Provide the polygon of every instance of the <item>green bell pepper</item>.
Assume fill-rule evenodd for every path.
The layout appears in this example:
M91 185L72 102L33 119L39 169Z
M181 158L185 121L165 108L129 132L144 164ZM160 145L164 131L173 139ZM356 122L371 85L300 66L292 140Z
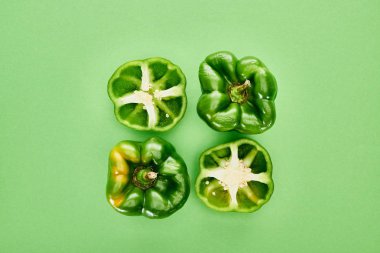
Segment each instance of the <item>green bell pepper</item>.
M110 153L109 162L108 180L106 190L107 199L114 209L123 214L128 215L143 215L149 218L163 218L170 215L182 207L188 198L190 189L189 182L189 177L186 165L182 158L177 154L174 147L169 143L160 138L155 137L147 140L145 142L123 141L116 145Z
M240 139L240 140L220 145L207 150L200 156L200 171L196 181L196 191L199 198L209 207L216 210L221 211L250 212L255 211L265 204L270 198L273 192L274 186L272 178L272 165L270 157L267 151L255 141L248 139Z
M212 128L218 131L228 131L235 130L242 133L253 134L258 134L263 132L270 128L274 123L276 117L274 101L277 93L277 86L275 78L263 63L257 58L250 56L237 60L233 53L221 51L210 55L201 63L199 70L199 76L202 92L203 93L198 102L197 111L200 117Z
M140 130L166 131L174 127L182 118L185 112L187 103L185 90L186 84L186 79L180 68L169 61L159 57L133 61L124 64L117 69L109 80L108 87L108 93L110 98L114 104L114 108L115 115L119 122L129 127Z

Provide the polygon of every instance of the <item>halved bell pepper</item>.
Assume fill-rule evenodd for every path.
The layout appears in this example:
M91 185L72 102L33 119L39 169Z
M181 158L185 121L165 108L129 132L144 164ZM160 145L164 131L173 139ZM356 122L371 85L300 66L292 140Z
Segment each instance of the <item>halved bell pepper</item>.
M182 158L177 154L174 147L169 143L160 138L157 137L149 139L142 143L133 141L123 141L119 143L111 150L109 158L109 168L106 192L107 199L114 209L123 214L128 215L141 215L151 218L163 218L170 215L182 207L188 198L190 189L189 182L189 177L186 165Z
M200 156L200 171L196 181L196 191L199 198L209 207L216 210L221 211L250 212L256 211L269 200L273 192L274 186L272 178L272 165L270 157L268 153L261 145L254 141L249 139L240 139L240 140L220 145L207 150Z
M139 130L166 131L175 126L182 118L186 109L186 95L185 91L186 83L186 79L180 68L169 61L165 59L156 57L143 60L132 61L124 64L117 69L110 79L108 85L108 93L110 98L114 104L114 111L118 121L127 126Z
M258 134L264 132L274 124L276 116L274 101L277 93L277 86L275 78L265 65L258 59L251 56L245 57L239 60L230 52L223 51L209 55L201 64L199 70L199 76L202 92L203 93L198 102L197 111L200 117L212 128L218 131L228 131L235 130L242 133L253 134Z

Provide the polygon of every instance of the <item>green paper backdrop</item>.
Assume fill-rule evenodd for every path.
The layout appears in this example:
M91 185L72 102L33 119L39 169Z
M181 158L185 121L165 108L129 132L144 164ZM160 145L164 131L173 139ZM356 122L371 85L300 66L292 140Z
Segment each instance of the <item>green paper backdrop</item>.
M1 3L0 16L0 239L0 252L221 252L380 252L380 183L379 95L380 91L380 1L375 1L141 1L42 1L9 1ZM279 92L276 102L278 116L274 127L263 134L251 137L268 149L273 161L275 189L272 199L259 211L251 214L221 213L206 208L196 196L193 187L186 205L171 217L163 220L151 220L141 217L129 217L118 214L108 204L105 197L108 153L114 144L123 139L143 140L156 134L133 131L118 123L113 114L113 106L107 95L107 81L115 69L126 61L156 56L165 57L181 67L187 78L188 108L183 120L171 131L158 135L173 143L186 161L193 185L198 169L198 159L201 152L209 147L244 136L237 133L218 133L209 128L196 114L196 103L201 93L197 74L199 63L209 54L219 50L231 50L238 58L249 55L258 56L277 77Z

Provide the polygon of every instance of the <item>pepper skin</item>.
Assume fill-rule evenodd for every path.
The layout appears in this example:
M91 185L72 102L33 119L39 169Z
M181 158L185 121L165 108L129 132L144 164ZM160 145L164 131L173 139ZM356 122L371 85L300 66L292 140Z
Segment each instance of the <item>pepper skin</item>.
M180 68L169 61L165 59L156 57L143 60L138 60L126 63L119 67L111 77L108 84L108 95L114 104L114 108L115 115L119 122L133 129L140 130L166 131L174 127L182 118L185 112L187 103L185 90L186 86L186 79Z
M189 195L190 188L189 181L189 177L186 165L182 158L177 154L174 147L169 143L158 137L147 139L145 142L123 141L119 143L111 150L109 158L109 165L108 180L106 190L107 199L113 208L119 212L126 215L141 215L151 218L163 218L172 214L181 208L185 203Z
M220 145L207 150L200 156L200 169L195 186L198 197L209 207L219 211L252 212L257 210L265 204L270 198L273 192L274 186L272 178L272 165L270 157L268 153L261 145L254 141L249 139L240 139L240 140Z
M275 78L263 63L258 59L251 56L245 57L239 60L231 53L226 51L222 51L209 55L201 64L199 70L199 78L203 95L200 98L197 105L197 111L200 117L212 128L218 131L229 131L234 130L248 134L258 134L264 132L274 124L276 116L274 101L277 93L277 86Z

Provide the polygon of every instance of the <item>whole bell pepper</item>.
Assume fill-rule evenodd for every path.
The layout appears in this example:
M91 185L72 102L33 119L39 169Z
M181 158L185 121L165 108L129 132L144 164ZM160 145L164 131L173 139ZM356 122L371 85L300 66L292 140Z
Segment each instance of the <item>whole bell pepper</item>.
M118 121L127 126L139 130L166 131L175 126L182 118L186 109L186 96L185 91L186 83L186 79L180 68L169 61L165 59L156 57L143 60L138 60L126 63L119 67L111 77L108 84L108 93L110 98L114 104L114 111Z
M255 141L248 139L240 139L240 140L220 145L207 150L200 156L200 171L196 181L196 191L199 198L209 207L216 210L221 211L250 212L256 211L269 200L273 192L274 186L272 178L272 165L270 157L267 151Z
M107 199L114 209L123 214L128 215L141 215L151 218L163 218L170 215L182 207L186 201L189 195L189 178L186 165L182 158L177 154L174 147L169 143L160 138L155 137L147 140L145 142L123 141L116 145L110 153L109 160L109 168L106 192Z
M274 76L260 60L251 56L245 57L239 60L230 52L218 52L208 56L201 64L199 70L199 76L202 92L203 93L198 102L197 111L200 117L212 128L218 131L228 131L235 130L242 133L253 134L258 134L264 132L274 124L276 116L274 101L277 93L277 85Z

